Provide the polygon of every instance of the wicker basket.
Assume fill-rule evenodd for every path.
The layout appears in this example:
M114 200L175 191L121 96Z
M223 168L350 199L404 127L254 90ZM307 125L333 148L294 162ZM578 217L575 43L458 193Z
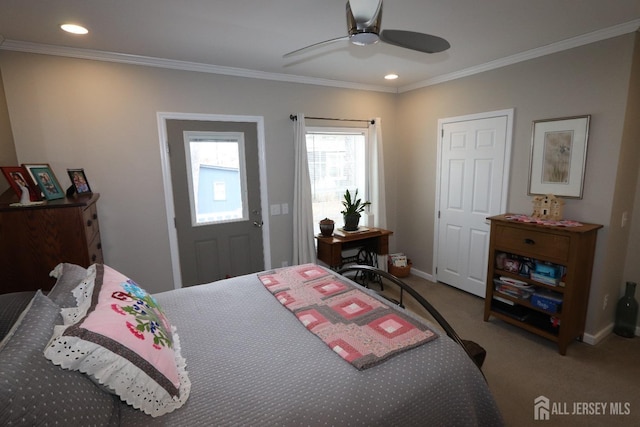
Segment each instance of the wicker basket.
M401 267L395 266L391 264L388 265L388 272L393 275L397 277L401 278L409 276L412 264L409 260L407 267Z

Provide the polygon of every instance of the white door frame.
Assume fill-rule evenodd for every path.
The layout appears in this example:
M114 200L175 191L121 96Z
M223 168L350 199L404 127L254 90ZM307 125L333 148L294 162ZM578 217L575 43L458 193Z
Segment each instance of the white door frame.
M264 128L264 116L248 116L167 112L158 112L157 117L163 182L169 239L174 288L177 289L182 287L181 271L179 257L177 231L174 224L175 212L168 143L167 139L166 120L192 120L226 122L256 122L258 145L260 186L261 201L263 249L265 270L271 269L271 252L270 245L268 200Z
M434 267L432 272L434 281L437 281L437 274L436 269L438 262L439 222L438 213L440 205L441 158L442 154L443 130L445 124L458 122L492 118L506 116L507 120L504 171L502 185L501 204L500 208L502 213L506 212L510 178L511 152L513 140L513 124L514 108L461 116L438 119L437 134L437 154L436 177L436 185L434 215L434 242L433 259L432 264Z

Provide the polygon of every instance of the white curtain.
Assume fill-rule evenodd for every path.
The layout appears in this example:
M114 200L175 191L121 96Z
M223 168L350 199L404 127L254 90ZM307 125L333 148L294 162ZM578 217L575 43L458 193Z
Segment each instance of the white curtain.
M375 227L387 229L386 205L385 186L384 163L381 118L376 117L373 124L369 123L369 135L370 145L372 149L371 158L371 172L370 199L371 203L370 210L370 214L373 215L373 224ZM387 269L387 261L388 257L386 256L378 256L378 267L386 271Z
M312 204L312 196L307 156L306 143L306 131L304 114L298 113L297 120L293 120L294 134L295 166L293 212L293 265L297 265L316 262L316 251L314 237L314 230Z

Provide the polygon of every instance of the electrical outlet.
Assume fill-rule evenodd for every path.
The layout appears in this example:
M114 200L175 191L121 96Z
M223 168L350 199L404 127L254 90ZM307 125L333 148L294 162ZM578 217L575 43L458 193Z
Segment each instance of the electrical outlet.
M609 294L605 294L603 302L603 310L605 310L608 304L608 302Z
M621 220L621 228L624 228L626 225L628 221L628 212L626 211L624 212L623 212Z
M287 267L289 265L288 261L282 261L282 267Z

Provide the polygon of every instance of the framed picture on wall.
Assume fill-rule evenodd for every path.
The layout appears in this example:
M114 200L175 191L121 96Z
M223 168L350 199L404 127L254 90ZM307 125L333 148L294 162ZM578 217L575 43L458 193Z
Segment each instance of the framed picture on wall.
M67 169L67 172L75 189L76 193L81 194L92 193L92 192L85 174L84 169Z
M46 200L53 200L65 197L65 192L60 185L54 173L49 164L25 164L23 166L30 174L38 185Z
M561 197L582 199L583 187L586 162L590 115L579 116L533 121L528 195L543 195L550 194Z
M32 202L41 200L40 190L26 170L26 169L21 166L13 166L9 167L0 167L5 177L12 188L20 198L25 190L29 193L29 200Z

